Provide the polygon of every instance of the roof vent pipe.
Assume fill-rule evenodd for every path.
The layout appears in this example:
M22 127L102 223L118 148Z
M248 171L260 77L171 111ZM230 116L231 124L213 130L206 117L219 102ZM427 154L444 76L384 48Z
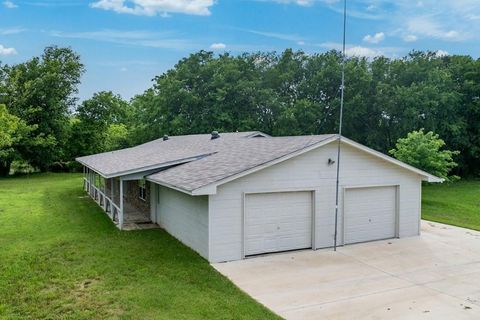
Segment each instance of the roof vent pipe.
M220 138L220 136L218 132L219 131L212 131L211 136L211 140L215 139Z
M165 134L163 137L163 141L165 141L169 140L169 136Z

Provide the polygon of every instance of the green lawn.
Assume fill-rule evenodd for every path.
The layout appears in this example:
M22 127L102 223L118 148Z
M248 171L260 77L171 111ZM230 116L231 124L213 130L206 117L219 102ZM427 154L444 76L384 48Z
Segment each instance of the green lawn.
M454 183L434 184L423 186L422 218L428 220L464 227L477 230L480 230L480 180L461 180Z
M0 319L46 318L51 319L103 319L107 318L120 319L265 319L276 318L273 314L238 289L230 282L214 270L205 260L161 230L149 230L121 232L116 229L103 212L82 190L81 174L39 174L28 177L17 177L0 180Z

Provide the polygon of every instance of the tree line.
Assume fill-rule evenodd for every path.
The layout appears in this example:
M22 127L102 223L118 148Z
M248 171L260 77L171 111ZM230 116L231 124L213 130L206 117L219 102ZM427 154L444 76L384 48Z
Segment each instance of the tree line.
M313 54L288 49L281 53L246 53L239 55L224 54L216 55L211 52L200 51L180 60L173 68L154 78L152 87L128 101L111 92L99 92L79 104L75 97L81 76L85 71L79 55L70 49L52 46L45 49L42 55L12 66L0 64L0 118L0 173L9 173L12 163L24 162L41 171L73 167L73 159L78 156L123 148L159 138L165 134L173 135L219 131L235 131L258 130L277 136L286 135L306 135L338 132L339 98L342 54L337 51ZM385 153L395 147L397 140L416 130L432 131L444 140L446 148L459 151L454 154L455 161L459 164L454 173L463 176L480 176L480 59L476 60L469 56L440 56L433 52L413 51L405 57L398 59L379 57L372 59L350 56L346 62L346 76L344 122L344 135L368 146Z

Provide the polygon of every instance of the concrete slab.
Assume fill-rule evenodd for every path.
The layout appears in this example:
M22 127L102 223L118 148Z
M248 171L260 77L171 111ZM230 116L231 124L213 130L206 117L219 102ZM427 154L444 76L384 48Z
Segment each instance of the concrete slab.
M261 303L279 315L288 319L480 319L480 232L426 221L422 221L422 235L418 237L371 242L340 247L336 253L329 249L313 251L301 251L269 255L233 262L214 264L215 268L230 279L239 287Z

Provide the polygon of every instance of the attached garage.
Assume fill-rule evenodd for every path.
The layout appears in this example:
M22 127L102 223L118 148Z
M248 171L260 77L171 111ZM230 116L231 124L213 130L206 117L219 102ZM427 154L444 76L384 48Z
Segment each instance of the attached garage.
M375 186L373 187L357 187L345 189L344 204L344 244L348 244L385 239L393 238L397 236L397 192L398 186Z
M245 256L284 251L303 249L312 247L312 223L313 215L312 192L284 192L247 194L245 197L245 245Z

